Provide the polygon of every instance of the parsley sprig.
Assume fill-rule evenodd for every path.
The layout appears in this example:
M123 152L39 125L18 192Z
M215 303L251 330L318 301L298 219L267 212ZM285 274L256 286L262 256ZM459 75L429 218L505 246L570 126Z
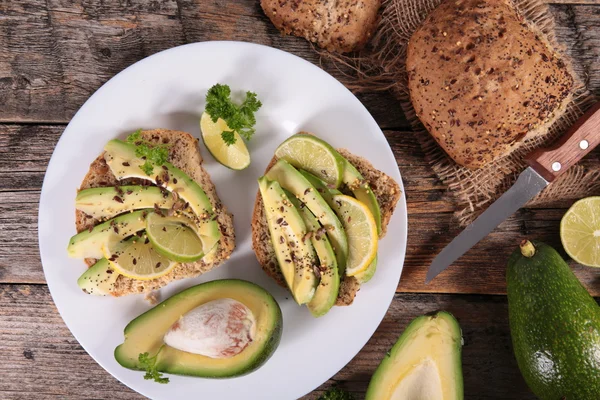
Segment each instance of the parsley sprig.
M205 111L209 114L214 123L220 118L226 122L231 131L223 131L221 134L223 141L229 146L236 142L235 132L239 133L244 139L249 140L255 132L256 119L254 114L263 104L258 100L255 92L246 91L246 97L241 105L234 104L230 98L231 90L228 85L216 84L210 88L206 96L206 107Z
M154 166L159 166L163 165L167 162L169 154L168 145L155 145L144 139L141 135L141 128L128 136L126 140L127 142L136 146L135 151L135 156L145 160L145 163L140 166L146 175L151 175L154 169Z
M148 352L142 353L139 354L138 359L141 367L145 369L146 372L143 379L149 380L153 380L158 383L164 384L169 383L169 378L162 376L162 373L157 370L156 363L158 355L162 349L162 346L154 357L150 357Z
M354 400L354 396L348 392L336 386L331 388L327 391L327 392L320 396L318 400Z

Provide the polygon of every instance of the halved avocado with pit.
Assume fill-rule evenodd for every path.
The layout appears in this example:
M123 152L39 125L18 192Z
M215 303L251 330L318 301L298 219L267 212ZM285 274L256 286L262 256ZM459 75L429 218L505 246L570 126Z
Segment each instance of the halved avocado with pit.
M279 305L271 295L258 285L247 281L231 279L209 282L191 287L168 299L131 321L124 330L125 341L115 349L115 359L124 367L136 370L143 370L139 363L138 358L141 353L148 352L151 356L158 353L156 365L158 371L173 374L212 378L228 378L247 374L257 369L269 359L279 344L282 331L282 314ZM172 325L183 315L202 304L222 298L230 298L238 301L250 309L256 320L256 334L253 342L240 353L232 357L217 359L182 351L164 344L163 337Z
M434 314L423 315L413 320L381 363L372 377L366 395L366 400L383 400L402 399L425 400L463 400L463 381L461 360L462 338L461 330L455 318L449 312L441 311Z

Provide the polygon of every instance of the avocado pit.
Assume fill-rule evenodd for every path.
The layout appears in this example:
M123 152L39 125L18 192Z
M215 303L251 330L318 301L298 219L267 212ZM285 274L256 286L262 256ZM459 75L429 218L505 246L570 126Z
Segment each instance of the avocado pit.
M170 328L164 336L164 342L169 346L182 351L217 359L230 358L240 353L253 342L256 335L256 320L251 310L240 302L229 298L221 298L203 304L191 310L179 318Z

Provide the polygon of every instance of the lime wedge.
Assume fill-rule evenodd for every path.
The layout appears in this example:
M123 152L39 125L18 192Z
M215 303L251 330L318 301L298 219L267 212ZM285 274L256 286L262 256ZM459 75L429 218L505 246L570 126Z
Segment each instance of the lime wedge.
M335 188L339 187L342 182L345 160L333 147L324 141L312 135L306 134L297 134L292 136L285 141L276 149L275 154L277 158L286 160L287 162L300 169L304 169Z
M335 195L333 198L333 207L343 226L347 236L349 251L346 267L346 275L350 276L354 276L367 270L377 255L378 242L377 225L368 207L363 203L352 197L345 195Z
M236 132L233 133L236 142L228 146L224 141L221 135L223 131L231 131L224 120L219 118L217 122L213 122L210 116L205 112L201 115L200 126L202 137L205 145L211 154L218 162L227 167L234 170L241 170L247 168L250 164L250 157L249 152L242 137Z
M114 243L103 247L104 255L113 269L118 273L133 279L142 280L149 280L158 278L170 272L177 264L177 263L156 252L147 237L144 234L142 237L134 236L130 239Z
M172 260L180 262L190 262L195 261L203 257L204 253L204 246L201 238L195 229L196 227L193 221L183 216L171 217L163 217L155 213L150 213L147 218L146 233L156 252Z
M572 259L581 264L592 267L600 267L600 197L589 197L575 202L562 218L560 226L560 234L562 243L565 250Z

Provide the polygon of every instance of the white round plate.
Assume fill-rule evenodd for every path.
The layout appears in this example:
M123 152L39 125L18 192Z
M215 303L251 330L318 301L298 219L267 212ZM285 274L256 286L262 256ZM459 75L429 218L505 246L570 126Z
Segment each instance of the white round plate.
M54 151L43 183L39 215L39 242L44 271L53 298L62 317L73 334L89 354L104 368L123 383L140 393L154 399L177 399L201 397L207 399L296 399L316 388L342 368L358 353L374 332L388 309L401 275L407 240L407 215L404 195L400 200L385 237L380 243L378 268L374 278L360 290L351 307L335 307L325 317L313 318L305 307L297 306L289 294L261 270L252 251L250 221L257 188L257 178L262 175L278 144L291 135L301 130L313 132L336 147L343 147L371 161L376 167L402 183L395 159L385 137L368 111L342 84L314 65L288 53L264 46L238 42L207 42L186 45L161 52L132 65L105 84L83 105L65 130ZM75 282L85 268L82 260L67 258L66 245L74 233L74 201L76 192L90 164L100 154L107 140L126 135L138 129L166 128L185 131L199 138L199 119L205 105L205 93L215 83L229 84L235 94L250 90L256 92L263 105L257 115L257 133L248 144L252 159L250 167L242 171L232 171L218 164L200 142L202 156L222 201L234 215L237 246L231 258L223 265L197 278L174 282L161 290L162 300L198 283L225 278L241 278L257 283L273 294L283 310L284 329L281 344L270 360L260 369L243 377L221 380L171 376L169 384L163 385L144 380L142 372L128 370L120 366L113 357L114 348L123 341L123 330L128 322L151 307L140 294L122 298L96 297L84 294Z

